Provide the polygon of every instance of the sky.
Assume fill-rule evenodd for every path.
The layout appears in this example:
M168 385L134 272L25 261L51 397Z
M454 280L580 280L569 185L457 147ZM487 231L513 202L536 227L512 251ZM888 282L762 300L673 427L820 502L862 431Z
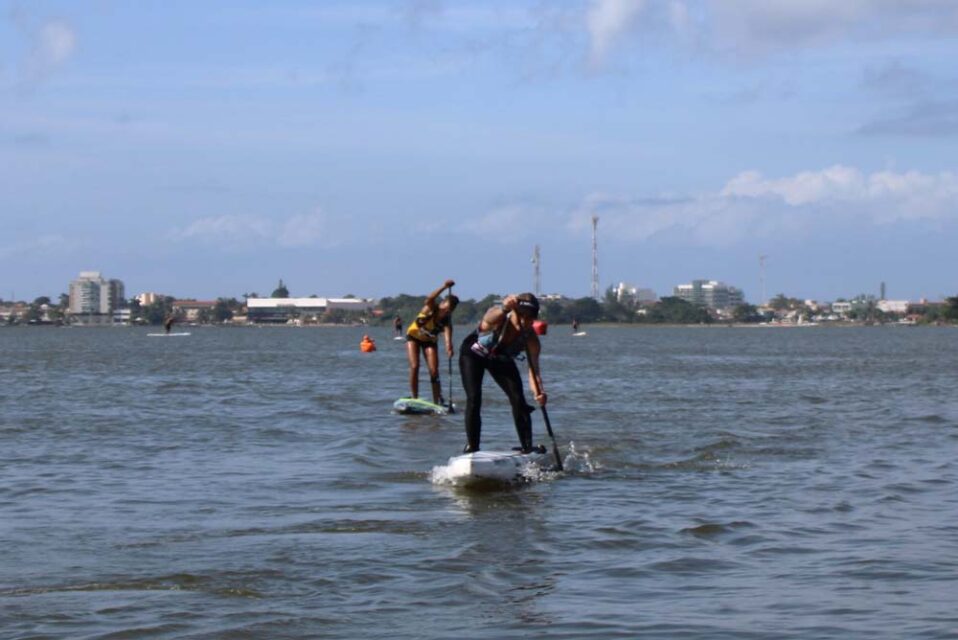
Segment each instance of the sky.
M452 277L457 295L475 297L533 289L533 248L540 246L541 291L586 297L592 285L592 216L596 215L600 288L623 282L669 296L675 284L709 278L742 288L748 302L762 302L761 256L765 256L764 294L824 300L878 293L884 281L888 299L938 299L958 293L958 2L947 0L658 0L358 1L0 0L0 299L58 296L82 269L125 281L128 296L147 291L200 299L270 293L281 277L293 296L425 294Z

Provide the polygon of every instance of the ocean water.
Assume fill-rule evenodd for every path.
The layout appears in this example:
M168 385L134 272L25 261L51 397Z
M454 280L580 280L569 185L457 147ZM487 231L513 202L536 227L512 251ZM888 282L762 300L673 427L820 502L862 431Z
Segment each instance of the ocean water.
M192 328L185 338L149 338L146 329L0 328L0 638L637 638L957 638L958 622L958 330L952 328L588 328L584 338L556 326L544 340L543 374L550 397L549 414L568 469L515 486L471 491L433 482L433 472L465 443L461 414L441 418L392 415L391 402L407 392L404 346L385 329L373 329L379 351L360 354L361 328ZM483 448L509 448L517 443L504 395L486 380ZM536 411L536 441L550 444ZM463 401L456 370L452 399ZM442 382L448 388L448 362L442 357Z

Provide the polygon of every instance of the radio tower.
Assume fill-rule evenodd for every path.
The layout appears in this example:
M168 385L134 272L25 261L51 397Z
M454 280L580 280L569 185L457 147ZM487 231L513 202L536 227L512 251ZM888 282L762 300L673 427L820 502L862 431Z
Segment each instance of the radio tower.
M596 214L591 216L593 233L592 238L592 289L591 293L593 298L597 300L599 299L599 279L598 270L597 247L597 226L599 218Z
M540 266L541 262L539 245L534 245L533 255L531 261L534 265L533 270L533 290L537 298L540 294L541 287Z
M768 255L760 255L759 258L760 274L761 296L760 305L764 305L767 304L765 281L766 261Z

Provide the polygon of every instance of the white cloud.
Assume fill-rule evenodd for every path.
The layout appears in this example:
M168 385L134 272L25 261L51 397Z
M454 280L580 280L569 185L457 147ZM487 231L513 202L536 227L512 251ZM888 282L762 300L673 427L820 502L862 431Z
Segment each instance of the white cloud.
M849 221L857 225L879 225L895 223L917 223L958 222L958 172L927 174L915 171L902 172L884 171L867 174L854 167L836 165L817 171L807 171L780 178L767 178L757 171L744 172L732 177L720 191L683 199L645 200L601 194L590 194L572 214L567 228L573 233L582 234L592 214L600 215L600 230L619 240L640 242L659 235L699 246L729 246L750 238L771 238L796 235L809 235L826 230L837 221Z
M82 242L76 239L70 240L63 236L56 234L47 234L31 239L0 246L0 258L6 258L31 255L48 255L52 253L62 254L78 247Z
M498 207L477 218L467 221L460 227L461 231L478 236L484 241L489 241L504 244L512 244L524 239L528 236L530 229L534 229L543 218L544 213L541 208L523 204L512 204Z
M331 233L332 227L325 216L319 212L294 216L285 221L280 228L276 241L280 246L289 247L299 247L321 245L328 246L335 243Z
M635 28L643 21L656 33L670 32L679 45L703 46L706 50L743 55L753 55L849 39L879 40L902 35L958 34L958 3L951 0L777 0L671 0L667 3L651 4L644 0L591 0L583 25L589 37L590 59L593 65L601 65L624 40L639 31Z
M181 239L195 239L203 241L226 244L243 243L260 240L268 240L273 234L273 223L269 220L261 217L244 215L222 215L200 218L194 221L181 231L177 231L174 235Z
M245 215L230 215L210 216L196 219L184 228L173 232L174 239L198 241L210 244L237 247L242 247L256 243L287 248L318 246L329 246L337 243L338 239L332 232L337 226L319 211L307 214L295 215L285 219L275 220L261 216Z
M73 27L65 21L59 20L51 20L42 24L32 37L33 41L31 49L24 62L24 77L29 82L37 82L43 79L67 63L74 54L77 47L77 36Z
M616 43L635 23L645 5L645 0L592 0L586 16L586 23L590 40L590 60L593 65L597 66L602 64Z

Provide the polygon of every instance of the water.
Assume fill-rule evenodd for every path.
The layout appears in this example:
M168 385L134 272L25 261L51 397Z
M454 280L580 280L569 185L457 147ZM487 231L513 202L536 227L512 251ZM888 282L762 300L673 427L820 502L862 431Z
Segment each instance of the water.
M431 483L431 472L464 444L461 414L444 418L391 416L391 401L407 392L403 345L377 329L378 353L359 353L360 328L194 328L187 339L146 338L147 329L1 329L0 346L0 637L9 638L718 638L958 638L958 399L958 330L950 328L590 328L581 339L558 327L544 341L543 374L551 397L549 411L569 472L511 489L471 492ZM487 380L483 446L500 449L517 444L504 396ZM549 444L538 411L534 421L538 441Z

